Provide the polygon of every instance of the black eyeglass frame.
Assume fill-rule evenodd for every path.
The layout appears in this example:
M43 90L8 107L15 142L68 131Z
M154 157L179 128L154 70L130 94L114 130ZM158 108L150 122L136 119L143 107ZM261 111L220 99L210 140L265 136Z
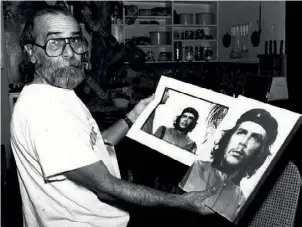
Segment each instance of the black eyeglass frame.
M72 37L58 38L54 38L47 40L44 46L41 45L34 42L30 40L27 41L26 44L31 44L39 47L43 49L45 53L48 57L57 57L61 55L64 51L66 47L67 44L69 44L73 52L79 55L83 55L88 53L88 42L86 38L82 36L78 37ZM63 48L62 49L61 53L55 56L52 56L48 54L46 50L47 43L53 40L64 40L65 44ZM86 41L87 45L87 49L86 51L82 53L78 53L75 51L70 43L70 39L77 39L80 38ZM68 40L68 42L65 41Z

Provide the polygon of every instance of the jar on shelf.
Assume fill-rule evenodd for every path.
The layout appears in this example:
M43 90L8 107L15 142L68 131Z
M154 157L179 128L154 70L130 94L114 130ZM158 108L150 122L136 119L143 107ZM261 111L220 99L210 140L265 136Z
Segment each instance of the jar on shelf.
M188 61L193 61L194 59L193 47L191 46L186 46L185 49L185 60Z
M177 61L182 61L183 57L182 44L182 42L180 41L176 42L174 42L174 60Z
M158 60L161 61L168 61L169 60L168 53L166 52L160 52Z
M210 61L208 60L213 60L214 54L213 48L212 48L208 46L206 47L204 47L204 59Z
M192 31L186 31L185 34L185 39L190 40L194 39L194 32Z

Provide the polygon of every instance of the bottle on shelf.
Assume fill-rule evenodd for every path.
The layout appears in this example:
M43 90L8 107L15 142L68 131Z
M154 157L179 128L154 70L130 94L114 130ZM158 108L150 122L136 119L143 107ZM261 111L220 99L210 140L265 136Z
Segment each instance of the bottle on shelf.
M176 41L178 42L174 42L174 61L182 61L183 57L182 48L182 42L180 41Z

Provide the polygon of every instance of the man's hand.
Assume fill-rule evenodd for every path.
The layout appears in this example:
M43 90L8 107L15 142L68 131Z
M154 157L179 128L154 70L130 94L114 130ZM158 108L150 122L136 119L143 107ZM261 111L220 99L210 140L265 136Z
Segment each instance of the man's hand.
M144 110L153 99L154 99L155 95L154 94L148 98L144 99L143 99L137 104L136 105L127 115L130 120L134 123L139 116Z
M210 197L210 192L204 191L202 192L192 192L184 193L182 196L184 201L183 206L184 209L199 213L199 214L206 215L213 214L214 212L205 205L204 201L209 195Z

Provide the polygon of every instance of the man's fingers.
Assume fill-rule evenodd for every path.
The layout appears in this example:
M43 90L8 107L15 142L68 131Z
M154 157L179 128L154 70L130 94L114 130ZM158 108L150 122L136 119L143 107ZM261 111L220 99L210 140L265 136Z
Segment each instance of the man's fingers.
M142 100L143 104L148 104L154 99L155 95L156 94L152 94L151 96L147 98Z

